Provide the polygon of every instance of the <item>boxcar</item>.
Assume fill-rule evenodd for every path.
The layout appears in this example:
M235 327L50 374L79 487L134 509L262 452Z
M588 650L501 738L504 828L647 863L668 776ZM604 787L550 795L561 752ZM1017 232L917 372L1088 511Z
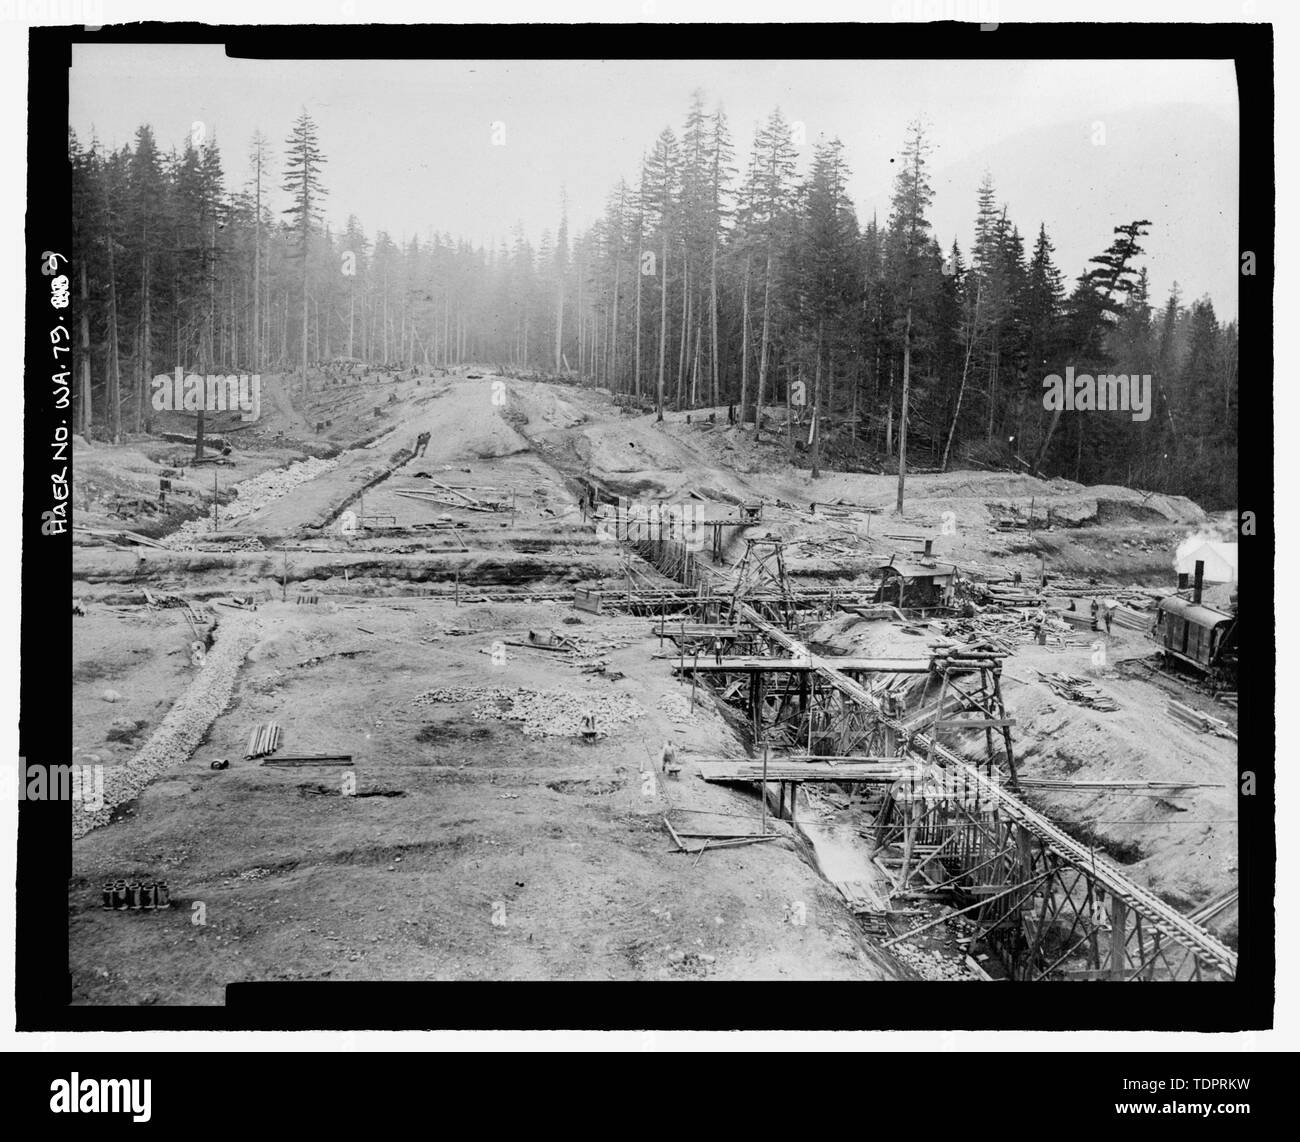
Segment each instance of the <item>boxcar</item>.
M1160 601L1153 633L1160 654L1167 660L1176 660L1220 684L1235 684L1237 661L1237 616L1173 595Z

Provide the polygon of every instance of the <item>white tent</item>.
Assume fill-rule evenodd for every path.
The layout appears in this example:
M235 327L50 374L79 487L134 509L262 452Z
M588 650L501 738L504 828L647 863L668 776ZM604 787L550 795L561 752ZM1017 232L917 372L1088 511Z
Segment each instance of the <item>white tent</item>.
M1189 584L1194 580L1196 561L1204 561L1204 582L1209 583L1236 583L1238 576L1238 549L1235 543L1207 541L1176 561L1176 570L1179 575L1186 575Z

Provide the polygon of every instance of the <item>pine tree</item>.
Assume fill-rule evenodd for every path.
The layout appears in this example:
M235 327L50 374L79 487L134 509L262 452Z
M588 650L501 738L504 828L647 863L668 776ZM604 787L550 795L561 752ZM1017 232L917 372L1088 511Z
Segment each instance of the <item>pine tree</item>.
M668 256L669 244L680 187L679 154L677 142L671 129L665 128L658 137L643 172L647 205L652 214L652 226L659 230L660 256L656 269L660 284L660 323L656 391L656 420L663 421L668 319Z
M251 342L251 366L255 373L262 369L262 331L260 325L260 315L262 264L261 258L263 214L262 199L262 186L269 162L269 142L259 129L254 132L250 144L249 160L254 172L254 224L253 247L254 254L253 291L250 338Z
M320 179L320 169L325 160L318 144L316 124L304 107L286 142L287 149L282 189L294 196L291 205L283 211L292 221L298 255L301 261L301 313L302 317L300 366L303 399L307 397L308 334L309 312L309 259L313 229L321 217L321 202L326 193ZM385 345L387 334L385 324Z
M904 503L913 310L925 290L922 260L930 224L925 214L933 199L933 190L928 178L927 159L930 148L921 122L915 121L909 125L891 204L890 233L895 279L905 296L902 389L899 425L899 473L896 509L901 515Z
M1091 259L1094 268L1080 277L1067 305L1066 330L1070 351L1083 358L1100 356L1109 318L1121 311L1124 301L1136 286L1136 271L1132 266L1132 261L1143 252L1136 240L1146 234L1151 223L1147 220L1139 220L1114 228L1118 236L1107 250ZM1033 468L1041 471L1063 410L1059 402L1054 410Z
M796 165L796 156L789 125L778 106L756 132L748 174L741 192L737 227L747 266L751 261L763 267L763 306L754 420L756 437L761 433L763 404L765 397L773 336L773 296L780 267L779 258L793 220ZM742 391L740 422L742 428L747 416L745 395Z
M810 173L803 188L799 223L788 259L792 264L806 351L811 350L814 384L812 397L813 435L812 475L820 475L821 446L834 377L829 377L826 394L822 394L823 361L829 361L857 307L861 289L856 264L858 224L846 191L848 173L840 140L834 139L816 145Z

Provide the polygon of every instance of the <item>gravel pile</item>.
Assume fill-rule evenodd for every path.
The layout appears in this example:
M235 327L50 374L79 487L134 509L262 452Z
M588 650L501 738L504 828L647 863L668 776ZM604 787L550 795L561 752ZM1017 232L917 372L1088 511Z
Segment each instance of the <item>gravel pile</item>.
M78 838L109 821L113 808L138 796L151 780L190 756L218 715L229 703L237 673L248 649L258 640L261 625L252 614L232 614L222 620L219 634L196 676L140 750L125 763L104 769L103 807L93 812L83 810L81 802L73 801L72 836Z
M937 951L926 951L901 942L891 949L895 955L906 963L925 979L936 981L974 981L980 978L964 965Z
M521 731L530 738L578 736L582 732L584 715L595 714L597 732L603 735L646 714L645 710L631 695L621 692L584 692L561 689L538 691L526 689L447 687L424 692L412 700L417 706L461 702L477 702L470 714L475 721L497 720L522 722Z
M668 715L671 721L678 725L694 721L694 715L689 698L677 694L665 693L656 701L656 708Z
M235 500L220 506L220 520L223 531L235 527L252 514L298 487L337 467L337 459L321 459L312 457L284 468L271 470L237 484ZM169 548L186 551L195 542L205 540L212 531L211 515L206 518L188 521L160 541Z

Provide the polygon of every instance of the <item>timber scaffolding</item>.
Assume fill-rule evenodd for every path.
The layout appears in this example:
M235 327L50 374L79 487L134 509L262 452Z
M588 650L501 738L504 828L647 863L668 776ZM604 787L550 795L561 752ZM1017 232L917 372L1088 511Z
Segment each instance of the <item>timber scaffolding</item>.
M835 611L841 603L855 606L860 613L896 614L896 608L875 606L863 601L861 594L841 588L807 588L795 593L788 586L781 541L768 538L746 538L746 552L727 579L700 557L698 544L677 536L683 532L679 521L667 520L642 535L635 524L620 534L632 555L649 564L663 576L683 584L679 589L653 583L631 557L624 563L622 591L602 591L602 599L614 609L637 615L665 616L687 614L709 623L733 614L738 600L743 599L769 618L788 628L796 626L803 611L820 618Z
M1095 849L1078 842L1024 802L1002 781L995 760L1014 773L1009 720L986 684L1000 672L1000 655L973 664L940 647L935 657L910 662L823 659L724 584L709 584L715 573L695 563L695 593L720 602L712 625L731 627L730 654L718 662L707 627L685 628L677 668L694 679L720 675L723 702L742 700L754 742L802 749L800 754L778 756L774 779L795 789L802 765L810 765L805 780L829 780L824 766L846 765L842 785L875 788L878 810L864 834L876 843L877 861L895 881L895 896L954 899L960 908L885 941L887 947L961 915L970 926L973 937L996 955L1007 978L1017 980L1231 980L1237 972L1237 955L1194 920L1135 883ZM922 715L930 733L903 715L899 682L923 673L943 675L940 705ZM939 730L982 729L988 737L987 773L935 739ZM975 704L987 717L967 723L946 716L948 691L956 690L959 710ZM949 686L951 674L980 673L980 696ZM903 853L896 875L884 866L882 854L902 841ZM770 657L766 670L751 652L776 647L785 657ZM752 762L731 778L708 774L714 780L754 780ZM994 759L993 730L1004 735L1005 756ZM785 588L777 597L799 609L800 600ZM676 638L672 625L661 621L656 632Z

